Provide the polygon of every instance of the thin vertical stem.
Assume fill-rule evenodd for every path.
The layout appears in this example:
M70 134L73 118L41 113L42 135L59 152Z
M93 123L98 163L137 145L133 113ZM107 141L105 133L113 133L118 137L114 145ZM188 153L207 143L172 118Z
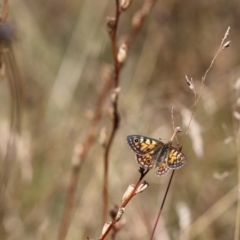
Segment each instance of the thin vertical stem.
M167 189L166 189L162 203L157 216L154 226L150 239L151 240L153 239L155 231L161 215L165 202L167 195L169 191L170 186L172 181L175 170L173 170L168 184L167 187Z
M222 50L223 50L227 47L228 47L230 42L225 43L225 41L229 34L230 28L229 26L227 30L225 33L224 37L223 37L220 45L208 68L204 74L204 75L202 78L201 86L200 91L197 98L196 92L195 95L195 100L193 109L184 137L182 141L181 148L182 149L183 144L187 135L189 131L190 125L192 121L194 115L198 104L200 100L202 95L202 91L204 87L206 79L208 73L211 69L216 59ZM172 180L174 173L174 171L173 171L168 184L162 203L156 220L151 236L150 240L152 240L154 235L155 230L161 215L162 209L163 209L166 197L169 191L169 190ZM177 132L177 127L171 139L171 141L173 140Z
M142 171L144 169L140 169L140 173L141 173L140 177L134 186L133 190L132 191L123 202L122 202L120 207L118 208L124 208L129 202L133 197L135 195L136 191L138 188L141 182L146 175L149 171L150 170ZM116 217L109 225L107 229L105 231L103 235L97 240L104 240L105 238L113 227L116 222Z
M105 149L103 159L104 157L104 163L103 184L103 223L105 222L107 218L108 202L108 181L109 159L109 152L113 141L117 130L119 125L118 103L118 96L116 93L116 96L112 104L113 111L112 120L113 121L111 133ZM115 20L115 24L111 35L110 33L112 50L114 62L114 88L117 88L119 83L119 76L120 66L117 57L118 50L117 45L116 38L120 14L119 0L116 0Z

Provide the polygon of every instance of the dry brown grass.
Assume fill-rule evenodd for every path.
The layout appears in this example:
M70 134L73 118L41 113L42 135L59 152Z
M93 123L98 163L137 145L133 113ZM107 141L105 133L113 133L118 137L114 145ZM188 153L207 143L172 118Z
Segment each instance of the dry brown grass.
M184 0L180 2L166 1L157 2L144 23L136 39L132 42L126 37L131 33L133 16L141 8L144 1L133 1L129 9L120 17L117 39L118 46L126 40L130 47L126 62L121 72L119 80L120 90L117 109L120 116L120 124L109 152L108 187L108 209L119 204L123 194L129 184L136 182L139 176L138 167L125 141L127 135L139 134L168 140L172 134L171 109L174 105L174 123L185 131L191 113L194 97L185 82L185 74L194 79L195 89L199 92L203 75L216 52L224 31L231 25L231 47L218 57L209 73L202 95L191 124L189 135L185 140L183 151L188 159L187 165L175 173L154 239L208 239L212 240L239 239L239 221L240 217L239 198L239 121L238 117L239 105L239 87L237 83L239 76L239 15L237 10L240 6L238 0L198 1ZM20 100L10 95L9 86L9 74L0 81L0 118L0 156L1 180L7 176L8 181L2 182L0 214L0 239L56 239L63 213L72 172L76 163L81 162L81 170L76 176L69 226L66 239L85 239L89 237L99 237L102 227L102 216L103 156L104 150L98 140L102 128L106 129L107 138L111 133L112 119L108 117L111 106L111 94L107 91L105 100L100 103L101 94L111 76L113 62L111 44L106 28L106 17L114 15L115 1L73 1L69 2L57 1L18 1L14 0L9 2L9 20L17 30L17 39L13 43L13 51L16 57L25 95L23 102L21 137L17 133L15 143L16 157L8 161L10 154L6 159L6 151L9 136L13 136L10 126L9 113L12 108L11 99L17 107ZM150 185L144 192L135 196L126 208L121 222L126 222L114 239L149 239L170 175L157 178L151 170L145 178ZM91 129L93 136L91 146L84 160L78 157ZM101 117L92 128L98 103L101 105ZM15 122L19 112L14 112ZM180 144L183 134L178 134Z

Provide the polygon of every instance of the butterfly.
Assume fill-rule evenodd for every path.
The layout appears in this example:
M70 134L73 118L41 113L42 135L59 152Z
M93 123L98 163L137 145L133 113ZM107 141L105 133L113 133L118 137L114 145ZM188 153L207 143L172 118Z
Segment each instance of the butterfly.
M157 168L156 176L161 176L167 173L171 169L177 169L183 166L186 162L186 158L183 153L176 148L172 146L172 142L164 143L162 141L140 135L128 135L127 138L127 142L130 147L136 154L136 158L137 162L142 168L146 169L150 169L154 167Z

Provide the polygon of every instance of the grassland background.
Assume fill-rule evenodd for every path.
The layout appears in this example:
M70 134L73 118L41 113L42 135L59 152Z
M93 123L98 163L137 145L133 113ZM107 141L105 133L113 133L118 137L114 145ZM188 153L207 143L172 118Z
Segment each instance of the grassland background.
M185 82L185 74L194 78L196 89L199 89L201 79L214 56L228 26L231 26L231 46L219 56L207 78L201 101L198 107L191 130L183 149L188 161L187 165L176 172L173 181L156 235L156 239L172 239L225 240L234 238L237 207L238 164L235 141L239 122L232 116L239 94L235 83L239 77L240 49L240 2L236 0L208 0L196 1L188 0L176 1L163 0L157 2L128 54L128 58L120 76L119 112L121 117L120 127L110 152L109 187L110 208L119 203L128 185L135 182L139 178L138 168L133 155L125 141L127 135L139 134L168 140L172 136L171 107L174 106L174 123L186 130L186 122L193 106L194 96ZM51 1L11 0L8 21L12 22L17 32L17 39L12 43L22 78L25 95L22 127L21 146L17 157L11 164L11 169L1 207L0 239L16 240L23 239L56 239L65 201L66 191L70 176L74 149L85 137L89 129L89 116L94 109L98 95L104 82L103 75L113 62L110 41L105 27L106 17L114 15L115 1L78 0L66 1ZM82 167L75 199L72 218L67 240L84 239L88 236L95 238L99 237L102 227L102 201L103 149L96 139ZM127 225L117 234L117 239L148 239L156 217L170 174L157 179L153 170L145 177L150 186L142 195L137 195L127 207L124 217ZM6 79L0 82L0 137L1 151L0 166L3 174L4 156L9 127L10 96ZM134 14L141 6L144 1L133 1L131 7L121 16L118 37L119 42L131 29L131 22ZM103 127L110 133L111 121L107 113L110 105L110 94L105 104L103 117L99 124L97 135ZM189 236L183 227L191 226ZM214 206L213 212L207 212ZM216 214L212 222L208 221ZM226 177L219 179L219 174ZM220 201L219 205L213 205Z

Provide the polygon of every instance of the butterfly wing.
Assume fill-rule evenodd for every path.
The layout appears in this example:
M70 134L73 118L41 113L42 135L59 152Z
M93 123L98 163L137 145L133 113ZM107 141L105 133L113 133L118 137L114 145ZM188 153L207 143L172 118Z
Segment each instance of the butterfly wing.
M154 161L153 156L152 154L146 154L144 155L136 155L136 160L140 167L141 167L145 169L151 169L153 166Z
M182 152L181 152L177 149L173 147L172 146L169 150L168 158L167 159L167 163L168 167L172 169L176 169L180 168L184 165L186 164L186 158Z
M164 144L164 143L158 140L151 138L139 135L130 135L128 136L127 137L127 142L130 148L138 155L143 155L151 153L154 153L156 150L161 148Z
M154 166L157 167L156 175L161 176L167 173L171 169L177 169L182 167L186 162L186 158L183 153L176 148L172 147L171 144L165 144L159 140L158 140L140 135L128 135L127 138L127 142L129 146L136 154L136 160L140 167L146 169L150 169Z
M169 170L167 163L167 159L166 157L162 163L161 161L161 163L157 170L156 175L158 176L162 176L168 172Z

